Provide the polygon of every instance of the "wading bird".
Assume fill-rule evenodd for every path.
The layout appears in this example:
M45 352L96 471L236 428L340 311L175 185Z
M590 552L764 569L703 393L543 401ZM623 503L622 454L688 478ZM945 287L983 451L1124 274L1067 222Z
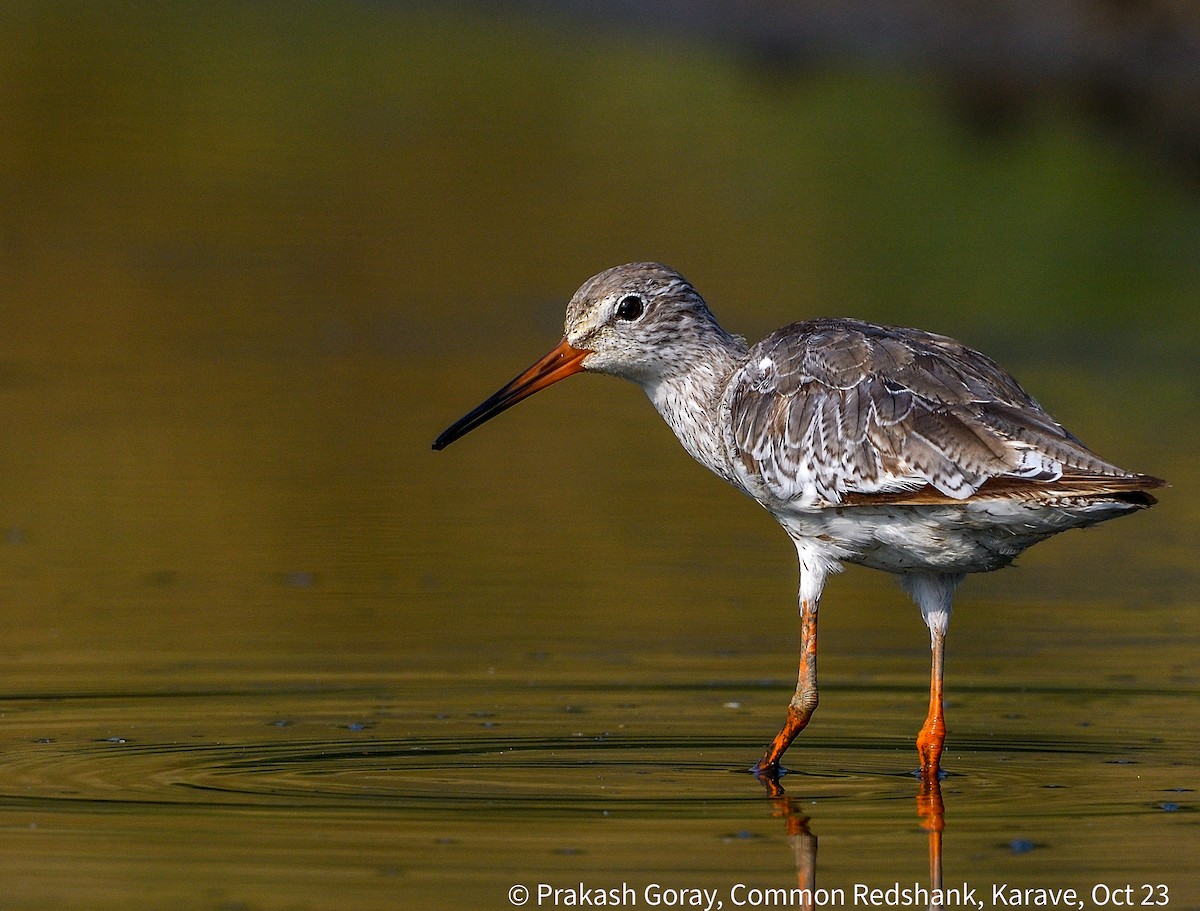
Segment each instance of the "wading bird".
M836 317L797 322L774 332L753 347L722 329L699 294L679 273L658 263L633 263L607 270L584 282L567 306L564 338L552 351L450 427L432 445L437 451L536 391L583 370L609 374L639 383L689 455L768 509L794 542L799 558L801 641L798 682L783 725L752 770L761 777L777 778L782 756L817 708L817 614L825 579L846 561L893 573L920 609L931 635L932 666L929 710L916 742L923 778L936 781L945 738L942 658L954 591L966 574L1003 568L1026 548L1061 531L1097 523L1155 504L1148 490L1165 485L1159 478L1126 471L1099 458L1051 417L994 361L946 336Z

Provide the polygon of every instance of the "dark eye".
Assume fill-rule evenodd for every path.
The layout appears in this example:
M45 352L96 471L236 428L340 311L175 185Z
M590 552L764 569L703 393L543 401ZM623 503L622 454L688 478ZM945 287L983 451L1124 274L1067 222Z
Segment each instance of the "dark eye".
M644 308L644 304L641 298L636 295L627 295L620 300L616 308L615 313L617 319L628 321L635 320L642 315Z

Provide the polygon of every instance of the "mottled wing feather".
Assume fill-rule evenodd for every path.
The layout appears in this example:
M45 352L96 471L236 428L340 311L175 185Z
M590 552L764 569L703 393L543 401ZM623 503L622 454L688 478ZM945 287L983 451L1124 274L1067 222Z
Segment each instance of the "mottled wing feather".
M958 500L972 496L994 478L1046 483L1064 478L1113 479L1138 478L1098 458L1048 415L1004 370L985 356L950 339L916 330L882 327L851 320L818 320L791 325L767 337L750 351L747 365L733 378L727 398L731 447L743 470L779 499L821 505L856 502L876 494L895 502L901 493L928 490L919 496Z

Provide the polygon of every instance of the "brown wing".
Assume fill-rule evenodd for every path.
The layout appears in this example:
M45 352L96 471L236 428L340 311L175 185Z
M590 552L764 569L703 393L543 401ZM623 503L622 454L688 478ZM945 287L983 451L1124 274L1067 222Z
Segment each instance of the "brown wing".
M1156 479L1129 473L1099 458L1054 420L995 361L951 339L916 330L884 327L851 320L817 320L786 326L752 348L747 365L733 379L727 398L732 448L742 467L779 498L817 505L862 503L878 496L888 502L928 502L966 499L993 479L1004 478L1048 490L1056 485L1096 488L1115 482L1122 491L1161 485Z

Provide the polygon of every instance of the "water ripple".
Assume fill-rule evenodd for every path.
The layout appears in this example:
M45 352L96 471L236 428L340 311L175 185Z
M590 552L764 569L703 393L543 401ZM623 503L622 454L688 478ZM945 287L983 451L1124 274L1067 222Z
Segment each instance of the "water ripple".
M220 743L96 743L81 745L34 744L10 753L3 764L6 784L0 800L6 806L56 803L159 804L255 808L374 809L418 813L533 811L544 816L589 812L626 815L721 816L744 813L745 802L763 797L751 776L733 777L752 750L746 743L727 738L701 742L632 736L596 738L479 735L398 739ZM1048 789L1030 810L1031 814L1079 813L1082 767L1096 780L1119 780L1137 760L1114 761L1107 745L1023 742L1018 749L985 742L959 742L950 754L953 773L944 783L949 791L970 792L973 814L1007 811L1014 785L1026 790ZM811 760L820 771L795 771L783 779L788 791L818 803L851 799L859 805L912 797L914 783L902 772L908 761L890 740L835 742L815 740L792 761Z

